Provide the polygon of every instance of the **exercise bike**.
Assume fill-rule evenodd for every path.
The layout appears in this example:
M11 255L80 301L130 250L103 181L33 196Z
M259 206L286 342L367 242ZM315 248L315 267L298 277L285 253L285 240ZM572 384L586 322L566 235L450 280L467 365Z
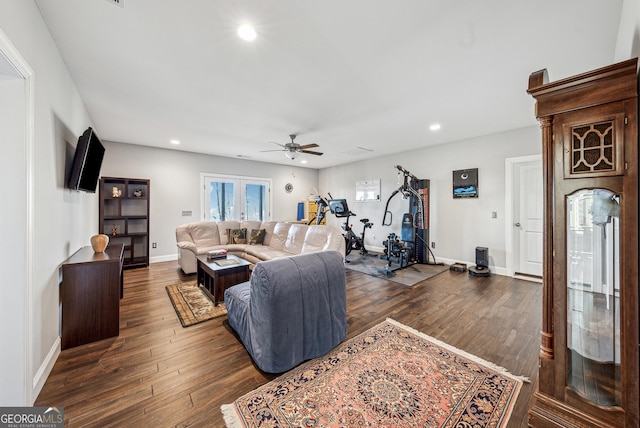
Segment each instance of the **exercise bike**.
M365 255L369 252L365 247L364 241L365 239L365 233L367 228L371 228L373 225L368 218L359 219L362 224L363 222L363 227L362 232L360 237L357 237L350 227L349 228L350 235L352 236L352 249L359 249L361 255Z
M355 214L349 210L347 203L345 199L333 199L329 201L329 206L330 212L339 218L346 218L345 222L343 223L342 228L344 231L343 235L345 239L345 255L349 255L353 249L358 250L362 256L369 253L364 244L365 233L367 228L370 228L374 225L366 218L361 219L360 222L363 223L363 228L361 236L357 236L353 230L349 222L349 216L355 216Z

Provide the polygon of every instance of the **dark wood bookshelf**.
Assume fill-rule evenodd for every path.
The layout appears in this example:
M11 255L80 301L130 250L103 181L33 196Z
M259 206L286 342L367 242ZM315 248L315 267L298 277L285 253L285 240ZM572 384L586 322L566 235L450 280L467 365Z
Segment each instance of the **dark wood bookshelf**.
M122 244L124 248L124 268L148 267L149 263L149 224L150 180L146 179L107 177L101 177L100 186L99 232L110 236L110 242Z

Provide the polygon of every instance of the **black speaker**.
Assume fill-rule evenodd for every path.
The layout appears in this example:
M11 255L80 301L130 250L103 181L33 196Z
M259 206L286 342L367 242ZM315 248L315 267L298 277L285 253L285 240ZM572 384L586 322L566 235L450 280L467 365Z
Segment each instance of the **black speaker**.
M476 247L475 254L477 267L481 268L485 268L489 266L489 262L488 249L487 247Z

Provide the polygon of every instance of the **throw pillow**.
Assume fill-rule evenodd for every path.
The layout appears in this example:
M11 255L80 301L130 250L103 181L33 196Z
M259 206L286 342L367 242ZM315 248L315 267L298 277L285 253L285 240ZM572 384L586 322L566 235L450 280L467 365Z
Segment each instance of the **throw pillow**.
M228 244L247 244L247 228L242 228L240 229L227 229L228 237Z
M259 245L263 244L266 233L266 229L253 229L255 230L251 230L251 231L248 243L251 245Z

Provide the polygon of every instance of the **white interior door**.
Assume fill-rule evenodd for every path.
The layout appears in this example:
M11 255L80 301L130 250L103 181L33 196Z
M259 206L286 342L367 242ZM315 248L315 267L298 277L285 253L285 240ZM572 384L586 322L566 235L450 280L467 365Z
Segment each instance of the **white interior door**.
M543 183L541 162L535 161L522 164L518 166L518 192L519 206L514 225L514 236L519 242L519 256L515 268L515 272L534 276L542 276L543 232Z

